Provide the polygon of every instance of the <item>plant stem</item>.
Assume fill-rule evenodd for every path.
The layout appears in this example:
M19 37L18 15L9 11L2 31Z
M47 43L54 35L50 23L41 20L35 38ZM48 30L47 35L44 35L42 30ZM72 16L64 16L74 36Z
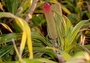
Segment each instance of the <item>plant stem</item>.
M29 20L30 19L32 18L32 15L36 7L36 5L38 1L39 0L33 0L33 2L29 11L25 19L25 20L28 24Z
M14 47L15 50L19 58L19 60L22 60L22 58L19 53L14 40L13 38L12 40Z

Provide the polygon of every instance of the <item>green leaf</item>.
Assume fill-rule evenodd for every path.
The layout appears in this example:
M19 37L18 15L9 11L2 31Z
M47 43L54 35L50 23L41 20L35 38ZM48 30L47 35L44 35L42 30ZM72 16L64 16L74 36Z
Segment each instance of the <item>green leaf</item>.
M16 13L18 6L18 5L20 2L20 0L6 0L4 1L5 3L6 8L7 6L8 11L14 14Z
M68 15L72 13L66 8L66 7L62 5L61 8L62 6L63 11L67 13Z
M21 5L19 8L19 14L23 14L28 12L31 7L33 1L31 0L24 0L20 3Z
M0 62L1 63L17 63L14 61L8 61L6 62Z
M14 30L17 32L22 32L21 28L19 26L16 22L12 22L14 23L10 25L14 28Z
M40 18L38 17L33 16L32 19L32 20L36 26L39 26L41 22Z
M72 57L69 61L65 62L66 63L90 63L89 59L90 61L90 57L88 53L81 51L83 52L79 52Z
M74 41L74 43L66 47L64 51L69 53L73 47L77 46L77 45Z
M7 13L7 12L0 12L0 18L2 18L2 17L12 18L15 19L15 22L19 25L20 28L23 30L22 32L25 32L26 36L24 39L21 40L21 44L22 42L24 43L23 41L25 41L26 42L27 41L28 49L30 54L30 58L33 58L33 51L32 50L33 48L32 48L31 32L29 27L28 24L25 22L26 21L10 13ZM22 46L22 45L19 45ZM23 52L23 49L22 49ZM25 41L25 40L27 40ZM24 48L22 47L22 48ZM21 49L21 48L20 48ZM21 53L22 53L22 52Z
M43 47L34 47L34 51L37 52L42 52L42 53L52 57L53 58L57 58L57 57L55 53L52 49L50 49Z
M24 58L26 59L22 59L22 61L16 61L16 63L42 63L42 62L35 59Z
M0 57L4 56L4 55L10 51L13 47L14 46L6 46L1 49L0 50Z
M48 46L52 46L52 44L47 40L44 39L46 38L42 36L37 32L32 32L31 35L33 40L37 40L44 44Z
M90 13L86 13L87 17L90 18Z
M72 30L70 37L70 38L69 44L72 44L79 31L80 29L88 20L85 20L81 21L77 24L76 25Z
M12 41L12 39L17 40L21 39L21 34L19 33L11 33L9 34L8 34L4 35L6 34L2 35L2 37L0 39L0 44Z
M59 49L60 54L66 59L64 60L67 60L71 59L71 55L64 51L60 51Z
M80 21L80 20L77 16L77 14L72 14L74 13L70 14L69 13L68 17L73 25L74 25Z
M58 63L44 58L39 58L41 59L37 59L37 60L42 62L45 63Z

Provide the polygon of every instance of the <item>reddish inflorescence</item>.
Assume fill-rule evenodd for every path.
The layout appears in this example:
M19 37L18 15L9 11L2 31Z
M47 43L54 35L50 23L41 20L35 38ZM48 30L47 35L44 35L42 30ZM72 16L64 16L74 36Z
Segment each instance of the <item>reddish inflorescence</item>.
M49 3L45 3L43 6L43 8L44 12L48 12L51 11L51 8Z

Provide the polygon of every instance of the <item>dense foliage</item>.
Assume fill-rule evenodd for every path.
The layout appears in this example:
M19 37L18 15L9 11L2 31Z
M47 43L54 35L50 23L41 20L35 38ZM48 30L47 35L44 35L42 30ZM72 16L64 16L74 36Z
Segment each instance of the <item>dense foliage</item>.
M90 25L89 27L90 23L90 1L88 0L48 0L1 0L0 3L0 63L90 63Z

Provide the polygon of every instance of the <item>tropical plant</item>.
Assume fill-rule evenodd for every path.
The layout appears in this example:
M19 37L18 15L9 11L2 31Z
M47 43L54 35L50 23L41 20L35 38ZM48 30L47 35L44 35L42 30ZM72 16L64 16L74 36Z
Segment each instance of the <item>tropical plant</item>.
M87 1L79 0L75 1L67 0L60 0L60 2L57 2L57 0L44 0L37 2L39 0L1 0L0 5L0 27L1 25L0 32L0 63L45 63L71 63L75 61L77 62L75 63L85 62L89 63L90 61L90 53L89 48L90 50L89 43L88 45L84 42L88 42L84 39L90 36L85 36L85 34L88 35L89 33L88 29L90 22L89 24L89 19L83 20L83 16L87 15L88 19L89 18L89 14L87 11L86 6L88 6L88 12L89 10L89 2ZM87 51L85 52L80 52L79 51ZM75 2L75 4L72 3ZM85 2L86 4L86 5L84 4ZM72 9L70 8L71 6L72 8ZM83 9L82 7L83 5ZM66 3L68 4L65 4ZM77 60L79 61L76 61ZM87 61L84 61L85 60Z

